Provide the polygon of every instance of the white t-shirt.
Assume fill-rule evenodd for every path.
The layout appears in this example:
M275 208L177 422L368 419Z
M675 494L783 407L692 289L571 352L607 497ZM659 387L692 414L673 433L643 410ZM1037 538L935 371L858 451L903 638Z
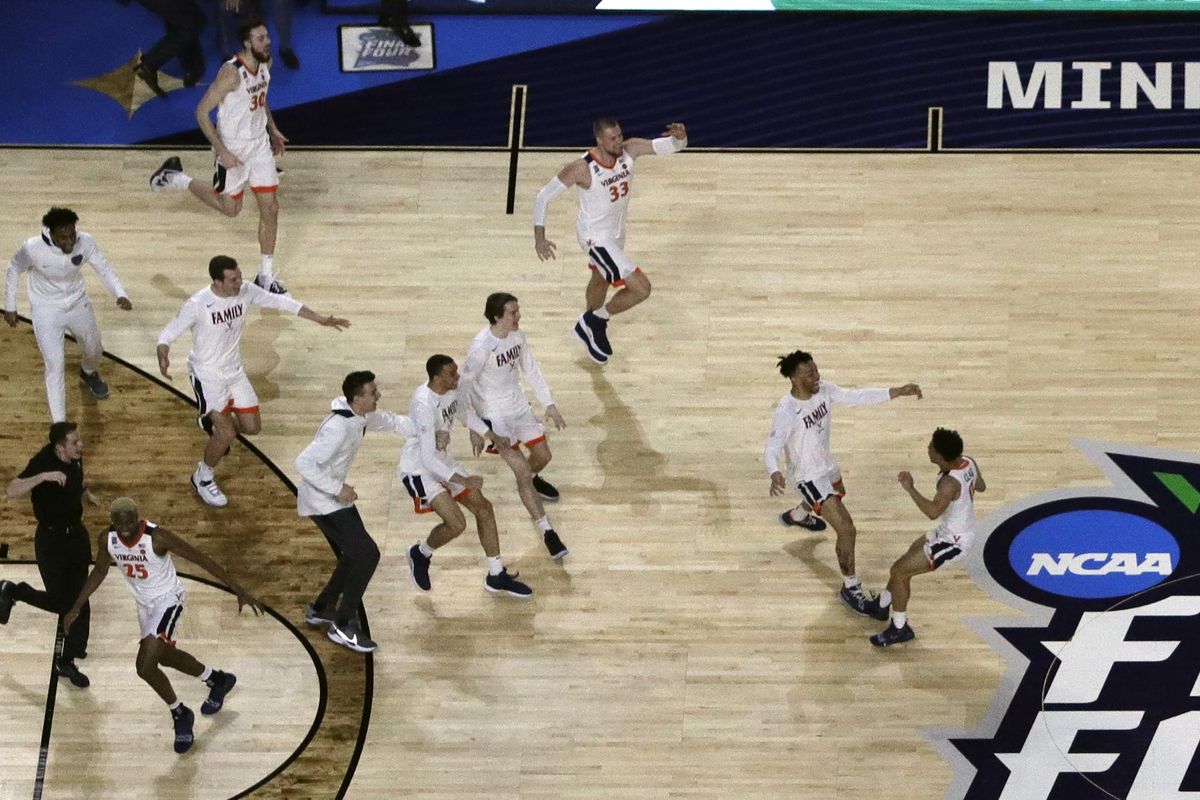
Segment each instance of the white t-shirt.
M85 286L81 271L83 263L89 263L115 297L124 297L125 292L113 269L91 235L79 230L74 248L70 253L65 253L53 244L48 230L43 229L42 235L28 238L10 260L6 276L5 310L17 311L17 289L21 273L28 272L27 291L31 307L46 307L67 311L85 298Z
M476 414L485 419L515 416L530 407L521 385L520 375L522 371L539 401L545 407L555 403L538 364L532 355L528 342L523 332L515 330L502 339L492 335L490 327L486 327L473 338L462 370L458 393L469 399Z
M890 390L885 388L859 389L845 389L828 381L822 380L816 393L806 400L798 400L789 392L782 397L777 406L764 454L764 459L768 474L781 471L780 456L786 454L789 465L788 479L793 486L798 483L837 474L839 469L830 449L831 411L833 405L860 406L879 404L890 400Z
M192 331L193 345L188 357L189 370L200 379L223 379L243 371L240 343L247 321L246 313L255 305L298 314L304 305L289 296L269 293L251 282L243 282L237 295L230 297L218 297L209 286L195 293L182 307L179 313L161 332L157 344L170 345L187 330Z

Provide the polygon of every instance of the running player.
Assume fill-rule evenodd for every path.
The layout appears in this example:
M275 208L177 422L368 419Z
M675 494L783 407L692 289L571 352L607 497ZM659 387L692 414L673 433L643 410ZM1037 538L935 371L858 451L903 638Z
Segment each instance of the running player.
M140 517L135 501L129 498L119 498L110 505L111 528L98 537L96 562L72 608L64 615L63 627L69 630L84 605L108 575L108 568L114 565L123 570L137 605L141 635L136 664L137 673L169 706L175 731L174 752L183 753L192 747L194 713L179 700L162 667L167 666L203 681L210 691L201 708L202 714L211 715L221 710L226 696L237 682L235 674L212 669L175 645L174 634L185 607L186 594L176 572L171 553L176 553L204 569L226 585L236 597L239 610L248 605L257 616L263 613L259 601L234 581L224 569L203 552L172 532Z
M886 612L881 612L877 603L864 592L855 569L855 525L842 500L845 490L839 468L830 450L831 412L833 405L862 406L879 404L901 396L922 397L920 386L913 383L887 389L846 389L821 379L816 363L808 352L795 351L778 359L780 374L791 382L791 389L778 403L765 451L765 465L770 478L770 496L782 496L789 485L795 487L803 497L803 510L818 514L832 525L837 536L835 548L843 582L838 597L856 613L886 619ZM779 461L786 454L789 467L786 481Z
M936 570L963 557L971 546L976 535L976 523L973 500L975 491L986 491L986 484L976 462L963 454L963 440L956 431L939 428L933 433L928 449L929 461L940 469L934 496L927 500L915 486L912 474L906 470L898 473L898 481L920 510L931 520L940 520L935 529L913 541L907 551L892 565L887 586L879 595L878 604L883 613L891 612L891 622L883 631L870 637L871 645L884 647L913 640L915 634L907 621L907 606L911 593L910 581L913 576Z
M206 205L229 217L236 217L241 211L245 185L250 186L259 210L258 238L261 254L261 268L254 282L261 288L279 294L287 291L277 280L273 258L276 244L279 209L277 196L278 178L275 156L282 156L288 140L275 125L267 100L270 81L271 41L266 25L260 20L249 20L238 27L238 35L244 49L223 65L196 108L195 116L201 130L214 149L213 190L194 182L185 172L178 156L169 157L149 179L153 190L179 189L188 191ZM214 126L211 115L216 108L218 120Z
M545 219L549 202L572 186L579 187L580 212L577 223L577 240L588 257L592 273L585 292L586 308L574 327L575 334L584 345L587 353L596 363L605 364L613 352L607 336L607 325L610 318L639 304L650 295L651 285L647 276L624 252L626 211L631 193L634 164L636 157L649 154L670 155L680 151L687 146L687 133L683 123L669 123L661 137L651 140L640 138L624 139L618 120L605 116L592 125L597 144L581 157L569 163L539 191L534 204L534 227L535 251L541 261L554 258L556 245L545 237ZM605 304L609 284L620 290Z
M534 523L542 533L544 542L552 558L561 559L569 553L546 516L542 500L557 501L559 491L539 475L552 458L544 426L534 415L519 381L522 372L545 409L545 415L560 430L567 424L556 408L552 395L519 324L521 316L517 297L502 292L490 294L485 302L484 316L490 324L479 332L471 343L463 369L459 393L470 402L476 414L496 436L511 445L495 449L514 473L519 495ZM475 456L484 450L484 437L472 430L470 436ZM528 457L519 452L522 443L528 451Z
M443 520L433 528L426 540L412 545L407 554L413 582L421 591L431 591L429 569L433 552L465 531L466 520L458 504L464 506L475 516L478 535L488 561L485 589L521 598L531 597L534 590L508 573L501 560L498 533L492 504L482 493L482 477L472 475L454 459L449 450L451 428L458 412L457 389L460 379L456 363L449 356L438 354L427 359L426 370L429 381L418 387L412 396L409 415L416 434L405 441L397 469L403 484L413 500L416 514L435 512ZM468 428L495 441L495 437L469 407L464 411ZM507 448L507 442L497 442Z
M110 389L98 372L103 349L100 333L81 273L81 264L89 263L115 297L118 308L129 312L132 305L113 269L90 234L76 230L77 214L70 209L54 207L42 217L42 234L27 239L9 262L6 278L4 317L10 328L17 325L17 289L21 273L29 272L27 288L35 337L45 364L45 386L52 422L64 422L66 417L64 334L69 331L81 346L82 358L79 376L95 398L106 398Z
M210 260L209 267L210 285L197 292L185 302L178 314L160 333L157 345L157 356L160 372L169 379L169 346L185 332L192 331L193 345L188 357L189 377L199 408L198 424L210 437L198 466L191 478L191 485L202 500L210 506L223 507L229 502L214 480L213 472L238 434L253 436L262 429L258 398L245 372L240 350L240 343L247 321L246 312L254 305L286 311L335 330L348 328L350 324L346 319L320 315L289 296L269 293L255 284L244 283L236 261L230 257L221 255Z

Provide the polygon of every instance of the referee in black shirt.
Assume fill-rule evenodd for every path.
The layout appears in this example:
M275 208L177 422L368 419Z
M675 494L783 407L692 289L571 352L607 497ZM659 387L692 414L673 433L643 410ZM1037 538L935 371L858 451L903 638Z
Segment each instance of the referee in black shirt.
M33 457L23 471L7 486L7 497L15 498L30 494L34 513L38 523L35 538L36 561L46 590L40 591L23 582L0 581L0 624L7 623L14 602L19 601L61 616L70 610L86 579L91 561L90 537L82 522L84 499L93 505L99 502L86 488L82 462L83 445L74 422L57 422L50 427L48 444ZM90 628L90 607L85 603L76 622L65 636L62 653L55 661L55 670L77 687L84 688L91 683L73 662L85 656Z

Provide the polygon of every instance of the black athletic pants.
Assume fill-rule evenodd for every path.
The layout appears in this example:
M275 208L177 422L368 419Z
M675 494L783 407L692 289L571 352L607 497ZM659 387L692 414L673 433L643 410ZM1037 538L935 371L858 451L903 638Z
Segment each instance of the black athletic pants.
M16 600L60 616L69 611L83 588L91 562L91 541L86 528L81 524L65 527L38 526L35 536L35 556L46 591L36 590L26 582L19 583L12 594ZM64 644L63 656L68 659L77 658L86 652L90 630L90 603L85 603Z
M366 530L356 507L351 506L326 515L315 515L310 517L332 544L338 557L337 564L329 581L313 603L317 608L326 610L335 608L335 622L339 627L356 618L358 606L380 559L379 549Z
M206 24L205 16L194 0L137 0L140 4L162 19L165 27L165 35L143 54L142 62L154 72L176 57L186 74L199 78L206 71L202 47L199 37Z

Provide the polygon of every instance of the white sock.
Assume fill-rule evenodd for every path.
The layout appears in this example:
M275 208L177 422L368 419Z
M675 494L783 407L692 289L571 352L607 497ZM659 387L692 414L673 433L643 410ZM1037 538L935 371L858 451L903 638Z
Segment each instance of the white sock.
M605 306L602 306L592 311L595 316L601 319L607 320L611 318L610 313Z
M213 671L210 666L205 665L203 671L199 677L199 680L206 682L209 680L212 675Z
M540 530L544 533L553 529L553 527L548 520L548 516L544 516L534 521Z
M907 623L907 616L906 612L896 611L894 610L891 615L892 625L898 630L903 629Z
M212 467L208 466L202 459L198 464L196 474L200 481L201 482L210 481L214 478Z
M169 711L174 712L182 706L182 701L177 699L173 704L169 704Z
M184 173L180 172L174 174L169 177L169 183L172 185L182 189L188 189L192 181L191 177Z
M424 541L418 543L419 552L427 558L431 558L434 552L432 548Z
M892 601L892 595L890 591L885 588L879 593L878 597L879 605L882 607L887 607L891 605Z
M273 263L273 254L262 254L261 259L261 266L260 273L264 276L264 280L268 282L274 278Z
M504 566L499 556L494 557L488 557L488 569L490 575L498 575L504 570Z
M844 587L848 589L852 589L860 585L859 579L853 575L848 576L843 576Z

